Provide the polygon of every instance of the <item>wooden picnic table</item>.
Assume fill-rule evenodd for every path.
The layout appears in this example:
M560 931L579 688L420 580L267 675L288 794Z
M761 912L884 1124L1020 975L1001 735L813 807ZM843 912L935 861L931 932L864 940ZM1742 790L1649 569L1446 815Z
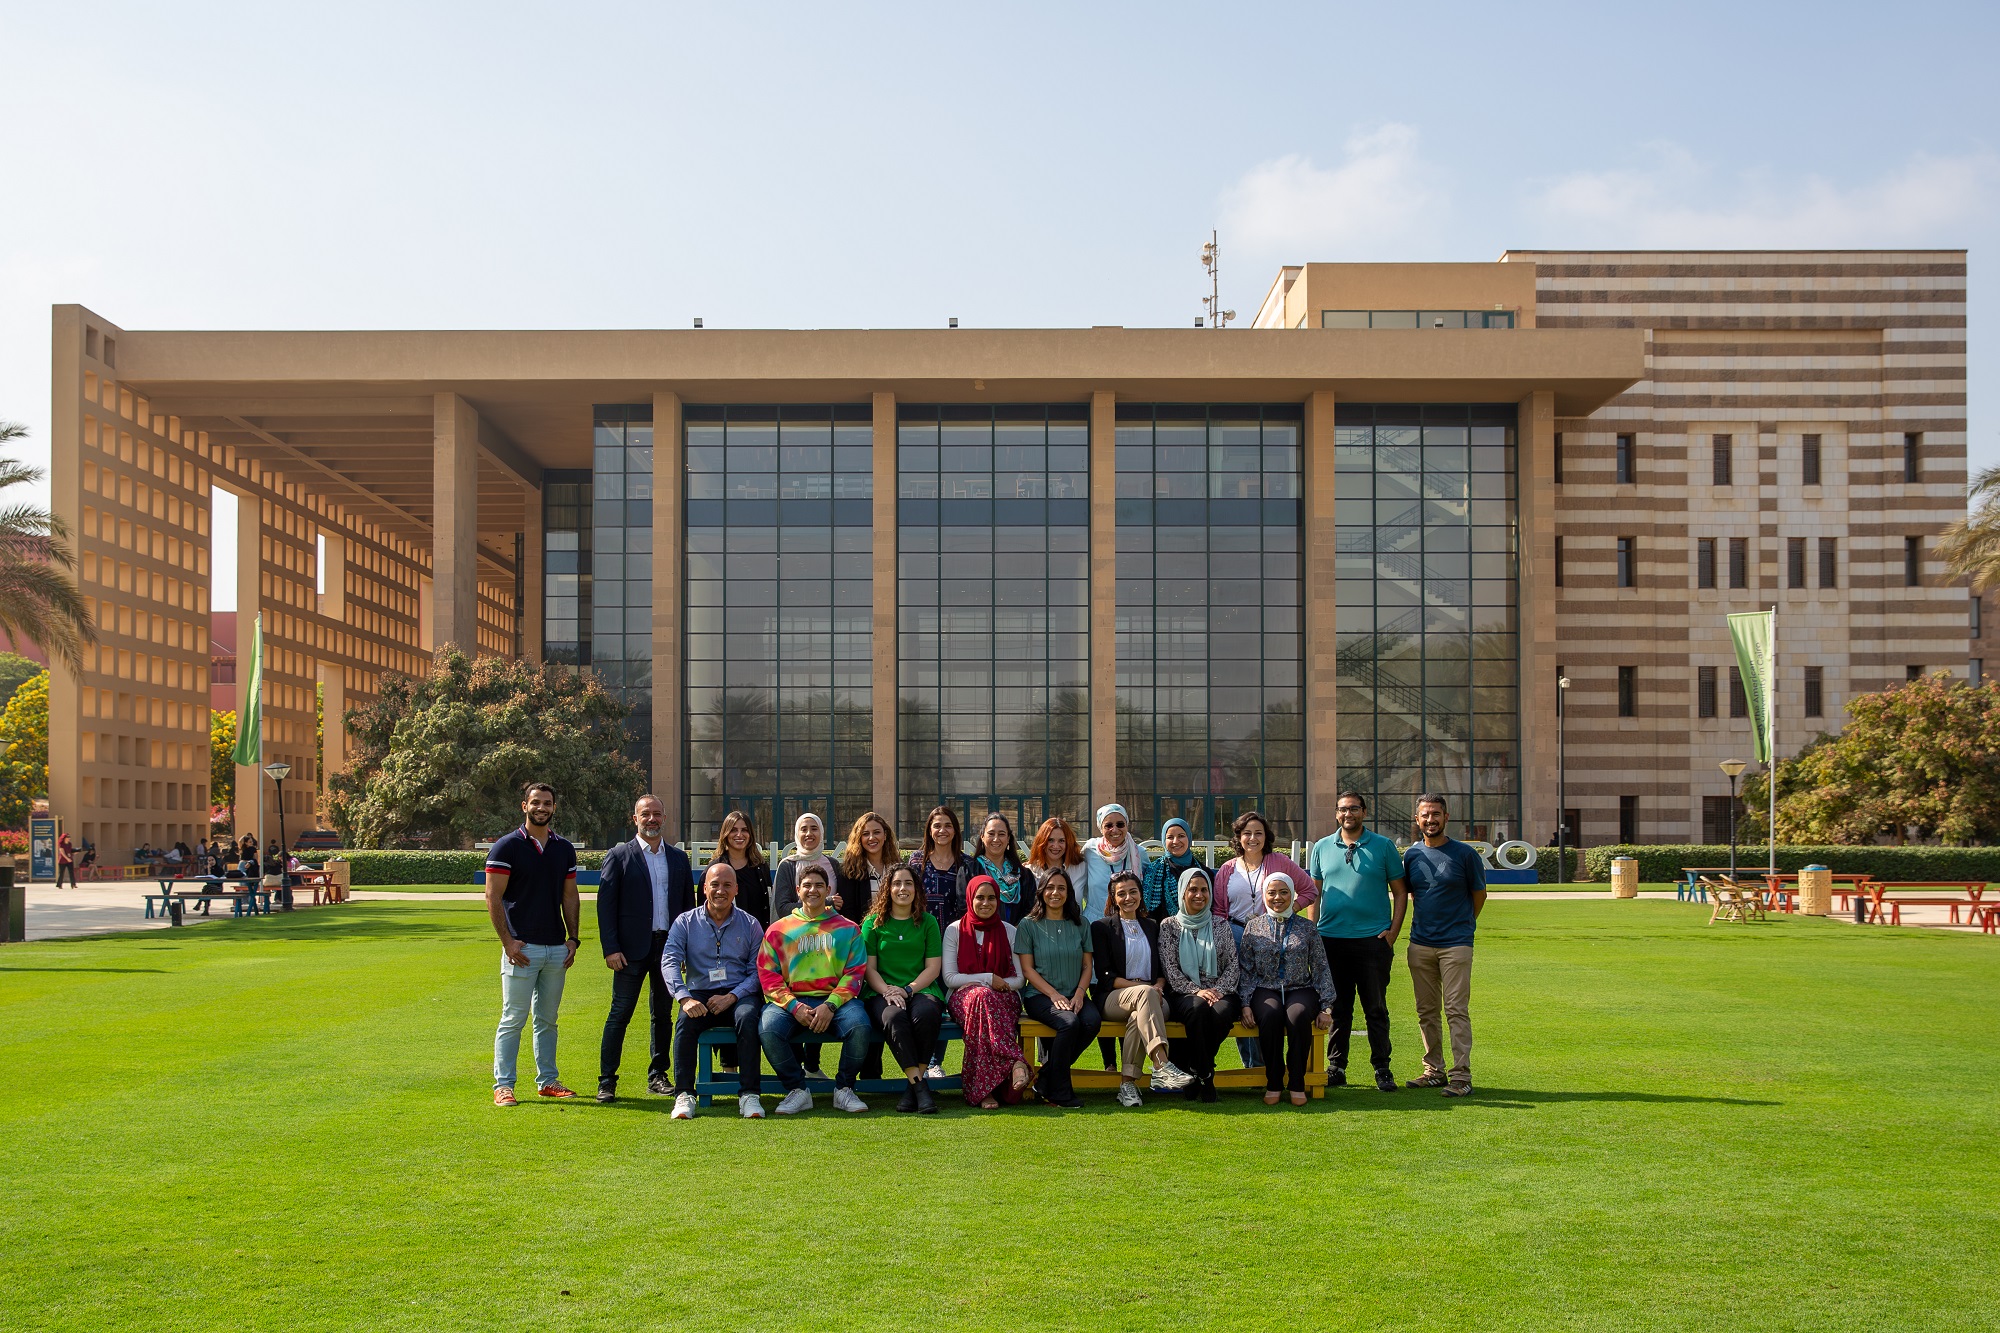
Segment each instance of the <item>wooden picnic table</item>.
M145 915L149 920L156 915L155 903L161 916L171 916L170 905L174 900L199 903L201 915L208 916L210 903L219 900L230 902L233 916L267 914L271 911L270 892L251 882L225 880L214 876L194 877L161 876L156 879L160 892L144 894ZM185 887L192 884L203 886L194 892ZM241 886L233 890L227 887L233 883Z
M1968 920L1978 915L1988 885L1983 882L1958 881L1870 881L1856 886L1855 892L1870 899L1865 918L1866 922L1881 923L1886 909L1891 925L1900 925L1900 906L1936 905L1950 907L1950 923L1959 925L1961 909L1969 909ZM1915 897L1888 897L1891 893L1918 892L1934 889L1951 889L1965 893L1966 897L1936 895Z

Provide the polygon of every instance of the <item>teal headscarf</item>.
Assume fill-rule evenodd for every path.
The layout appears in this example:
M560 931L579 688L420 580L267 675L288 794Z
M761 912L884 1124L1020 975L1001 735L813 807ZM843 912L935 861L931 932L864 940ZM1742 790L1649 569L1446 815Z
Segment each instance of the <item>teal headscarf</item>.
M1181 972L1198 985L1221 976L1214 935L1214 921L1211 901L1198 916L1188 914L1185 908L1185 894L1197 875L1207 884L1207 872L1197 865L1182 872L1178 884L1181 906L1174 919L1179 923L1177 959Z
M1161 858L1148 864L1142 882L1142 901L1145 909L1161 918L1178 907L1178 899L1169 899L1172 888L1187 870L1197 864L1192 845L1192 831L1186 820L1172 817L1161 828L1161 840L1164 844L1167 830L1179 826L1190 840L1189 851L1183 855L1163 854Z

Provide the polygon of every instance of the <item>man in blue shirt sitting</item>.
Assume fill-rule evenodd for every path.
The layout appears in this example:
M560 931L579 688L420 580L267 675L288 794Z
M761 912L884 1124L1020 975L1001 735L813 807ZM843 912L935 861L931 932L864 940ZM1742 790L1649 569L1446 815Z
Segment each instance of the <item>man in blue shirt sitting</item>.
M1406 958L1411 975L1424 1050L1423 1074L1407 1085L1414 1088L1442 1088L1444 1097L1463 1097L1471 1093L1469 999L1476 920L1487 898L1483 859L1470 846L1446 836L1447 809L1444 797L1427 793L1419 797L1415 819L1424 839L1404 852L1403 861L1416 914ZM1449 1029L1452 1063L1446 1073L1440 1024L1440 1008Z
M1361 793L1345 789L1335 798L1340 830L1314 843L1306 868L1321 889L1318 928L1335 987L1334 1026L1329 1041L1328 1086L1343 1086L1352 1033L1354 1000L1360 999L1378 1091L1393 1092L1399 1088L1390 1068L1390 1024L1386 996L1395 940L1400 934L1408 901L1403 860L1392 839L1365 829L1367 804Z
M741 1070L739 1081L739 1114L745 1118L762 1118L759 1022L763 1005L756 959L765 932L755 917L734 906L739 888L734 871L725 860L709 865L701 884L703 904L676 916L664 942L661 973L682 1014L673 1036L674 1120L693 1118L697 1106L695 1066L699 1035L714 1027L731 1027L736 1034Z

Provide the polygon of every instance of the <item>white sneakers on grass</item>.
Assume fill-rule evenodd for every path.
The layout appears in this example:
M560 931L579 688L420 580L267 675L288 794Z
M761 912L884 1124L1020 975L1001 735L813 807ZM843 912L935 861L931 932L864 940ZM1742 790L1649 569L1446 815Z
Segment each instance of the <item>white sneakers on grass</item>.
M691 1093L683 1092L676 1095L672 1114L672 1118L676 1120L686 1120L694 1118L696 1113L696 1097Z
M835 1109L849 1113L864 1113L869 1109L866 1103L850 1088L841 1087L835 1089L832 1100Z
M1134 1082L1128 1080L1121 1082L1116 1094L1117 1103L1128 1108L1143 1106L1143 1100Z
M813 1094L804 1087L787 1092L776 1108L777 1115L790 1116L813 1110Z
M765 1114L759 1094L744 1092L739 1097L739 1111L742 1118L749 1119L757 1119L764 1118Z
M1166 1091L1182 1090L1192 1082L1193 1077L1169 1061L1164 1064L1155 1067L1151 1080L1152 1087Z

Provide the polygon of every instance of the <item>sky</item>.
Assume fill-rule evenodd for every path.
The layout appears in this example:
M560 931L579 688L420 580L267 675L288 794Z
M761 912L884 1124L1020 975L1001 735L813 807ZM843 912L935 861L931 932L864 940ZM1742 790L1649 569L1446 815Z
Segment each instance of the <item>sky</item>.
M1199 248L1219 232L1223 302L1247 324L1281 263L1346 260L1492 260L1508 248L1967 247L1971 252L1969 395L1972 466L2000 465L2000 360L1987 333L1997 302L1982 265L2000 230L2000 6L1967 4L1386 5L750 5L480 4L51 4L0 0L0 170L0 414L34 432L23 457L47 461L49 305L80 302L124 328L494 328L866 327L1190 326L1208 289Z

